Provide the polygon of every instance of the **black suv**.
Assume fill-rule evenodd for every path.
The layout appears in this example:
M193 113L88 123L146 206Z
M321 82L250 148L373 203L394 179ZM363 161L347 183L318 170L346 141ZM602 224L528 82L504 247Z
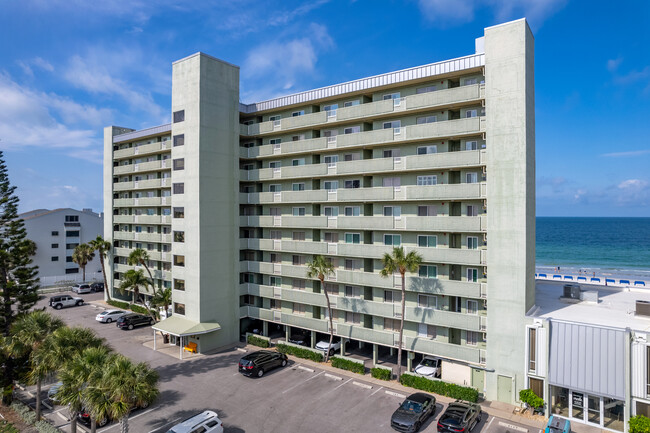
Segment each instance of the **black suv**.
M241 358L239 364L239 372L247 376L253 376L262 377L266 371L278 367L283 367L287 365L288 359L286 355L278 352L268 351L262 350L251 353Z
M299 331L294 333L290 336L289 341L291 343L300 345L304 346L308 346L310 345L311 337L311 333L302 331Z
M91 291L94 292L103 292L104 290L104 283L100 282L96 282L96 283L91 284Z
M457 401L449 404L446 410L440 418L437 424L438 432L465 433L469 432L480 422L482 415L481 407L477 404L457 400Z
M118 318L115 325L119 328L131 330L137 326L150 325L154 325L155 321L150 317L145 315L134 313L130 313Z

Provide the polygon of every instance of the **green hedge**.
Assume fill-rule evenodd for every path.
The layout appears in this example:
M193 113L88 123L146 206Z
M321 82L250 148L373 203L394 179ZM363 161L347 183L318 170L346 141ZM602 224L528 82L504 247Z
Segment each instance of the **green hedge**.
M276 345L276 349L281 353L292 355L297 357L311 360L317 362L323 362L323 354L318 352L313 351L308 349L300 348L280 343Z
M336 356L331 358L332 365L333 367L342 369L360 374L365 374L365 367L362 363L353 361Z
M545 404L543 399L539 397L530 389L522 389L519 394L519 400L522 402L535 409L538 408L542 408Z
M108 300L107 303L108 304L117 308L128 309L129 307L129 303L115 300Z
M270 347L270 344L268 340L258 337L254 335L248 335L247 341L248 343L259 347L266 348Z
M391 380L392 376L392 369L383 368L379 367L373 367L375 368L371 368L370 372L372 377L375 378L388 381L389 380Z
M431 380L426 378L410 374L402 374L400 378L400 382L402 385L429 392L457 399L459 399L471 402L477 402L479 395L476 389L440 381Z
M148 315L152 312L151 311L144 307L138 305L132 304L130 304L128 308L129 308L134 312L141 314ZM155 311L153 311L154 313L155 315Z
M134 312L141 314L149 315L150 311L146 308L142 306L134 304L128 304L130 303L114 300L108 300L106 303L117 308L125 309L129 309ZM155 310L153 310L155 314Z
M4 420L3 420L1 421L0 422L0 433L20 433L20 431L11 424Z
M629 423L629 433L650 433L650 419L642 415L637 415L630 418Z

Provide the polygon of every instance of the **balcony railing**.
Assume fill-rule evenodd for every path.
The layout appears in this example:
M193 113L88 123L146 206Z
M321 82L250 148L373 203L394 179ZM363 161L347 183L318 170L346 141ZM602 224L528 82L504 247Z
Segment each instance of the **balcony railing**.
M113 152L113 159L121 159L134 156L139 156L148 155L170 150L171 146L172 140L167 140L165 141L153 143L117 150Z
M113 175L119 175L137 172L141 172L152 171L171 168L171 160L167 159L168 160L160 160L138 163L130 164L113 167Z

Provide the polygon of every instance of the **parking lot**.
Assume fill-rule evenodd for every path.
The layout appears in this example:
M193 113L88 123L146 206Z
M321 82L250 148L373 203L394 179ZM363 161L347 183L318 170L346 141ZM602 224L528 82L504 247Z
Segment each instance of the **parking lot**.
M154 338L150 326L123 332L114 325L95 322L94 317L103 308L88 304L56 311L48 307L48 311L63 318L70 325L82 325L93 329L117 351L137 361L146 361L160 373L160 398L147 409L132 413L130 420L130 431L144 433L165 432L177 422L206 409L215 410L222 419L226 432L318 432L322 431L379 432L391 432L390 417L406 395L376 384L335 372L328 371L296 361L285 367L268 372L263 378L247 378L238 373L237 364L244 352L235 349L211 355L202 355L184 361L144 347L144 343ZM536 430L485 415L473 432L496 433L540 433ZM65 431L70 431L66 407L54 406L43 413L58 427ZM439 403L433 416L420 431L436 432L436 420L445 408ZM114 422L96 431L100 432L118 432L119 426ZM101 294L81 296L88 302L102 298ZM34 398L22 391L22 396L32 402ZM38 306L46 305L48 299L42 299ZM46 395L48 386L44 386L43 395Z

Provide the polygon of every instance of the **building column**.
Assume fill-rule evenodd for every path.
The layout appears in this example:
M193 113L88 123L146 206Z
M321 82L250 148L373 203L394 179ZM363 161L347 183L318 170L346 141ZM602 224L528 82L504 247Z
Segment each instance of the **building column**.
M632 337L630 328L626 328L625 333L624 361L625 371L625 396L624 419L624 432L627 433L629 421L632 411L631 388L631 351Z
M395 352L395 348L394 347L390 347L390 355L391 357L394 356Z
M378 346L377 344L373 344L373 366L375 366L377 365L378 357Z
M415 353L413 352L406 351L407 359L407 372L411 372L412 370L412 362L415 356Z
M342 337L341 338L340 355L343 356L345 356L345 346L346 348L347 339Z
M289 325L285 325L285 341L288 342L290 337L290 327Z
M262 335L266 337L268 337L268 322L264 321L263 322Z
M358 344L359 349L363 349L365 345L363 341L359 341Z
M311 345L310 343L311 348L314 348L316 343L316 333L315 331L311 331Z

